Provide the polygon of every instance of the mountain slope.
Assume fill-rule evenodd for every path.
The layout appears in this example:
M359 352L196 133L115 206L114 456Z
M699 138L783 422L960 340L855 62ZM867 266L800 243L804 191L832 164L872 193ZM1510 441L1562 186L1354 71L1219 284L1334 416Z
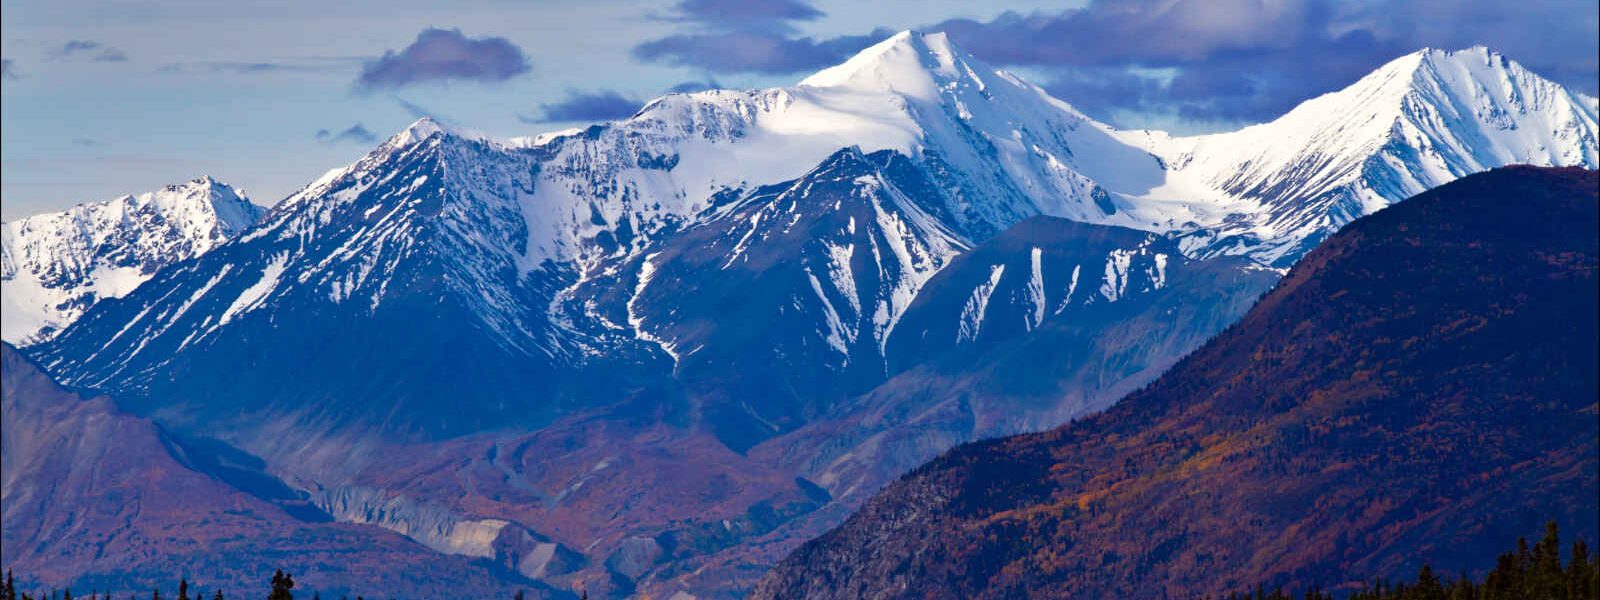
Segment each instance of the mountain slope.
M722 210L718 215L649 250L641 262L638 280L626 305L627 319L642 338L656 341L673 355L676 376L712 431L737 451L813 419L846 397L868 389L886 377L883 350L898 321L924 282L966 247L964 240L917 202L929 184L901 155L883 150L869 157L852 148L840 151L798 180L762 189Z
M385 591L400 588L435 597L456 594L509 595L520 587L545 598L543 587L460 558L438 555L396 534L371 527L332 523L291 493L269 492L275 481L259 480L253 495L198 467L213 462L203 450L178 440L152 422L122 413L106 398L84 399L61 389L7 343L0 350L4 381L0 429L0 451L3 456L4 564L25 579L54 587L144 593L152 584L187 575L191 583L237 595L259 589L261 579L277 569L291 570L304 587L324 593Z
M1240 258L1186 259L1170 240L1144 232L1035 216L955 259L926 285L889 341L890 378L805 428L757 449L753 454L794 466L838 497L862 496L951 446L977 439L1043 429L1101 409L1150 381L1171 364L1238 319L1276 280L1276 275Z
M963 349L967 357L979 356L999 341L1021 335L1057 318L1073 319L1082 307L1104 305L1166 288L1169 266L1176 272L1186 260L1173 242L1154 234L1127 229L1092 225L1050 217L1034 217L991 239L940 272L910 306L887 351L894 371L927 361L955 349Z
M255 205L234 188L206 177L151 192L103 202L81 204L60 212L32 216L5 223L2 231L3 269L4 325L2 338L10 343L27 344L46 340L71 323L99 300L124 296L165 266L203 254L257 221L266 210Z
M747 590L764 570L800 544L837 525L885 484L954 445L995 436L1042 429L1103 408L1157 376L1172 363L1239 318L1278 277L1237 256L1190 260L1177 254L1172 242L1145 232L1035 216L960 255L929 280L890 336L890 378L795 429L764 441L749 450L748 456L781 472L793 472L825 490L832 500L742 544L688 563L694 569L663 589L701 593L730 581ZM959 335L963 324L977 324L975 340ZM1166 254L1164 268L1155 258Z
M1238 324L1108 411L1052 431L962 446L889 487L844 525L792 554L762 582L754 597L1027 597L1192 595L1273 585L1336 586L1356 577L1404 574L1426 562L1447 573L1473 567L1521 533L1552 517L1574 535L1595 539L1600 440L1595 421L1600 384L1592 367L1597 357L1597 178L1594 171L1516 167L1467 177L1351 225L1308 256Z
M534 425L561 412L586 358L584 345L547 314L554 294L573 274L560 266L525 265L527 234L517 203L533 170L524 156L423 123L397 135L354 166L331 173L292 196L260 224L208 254L166 270L134 294L89 313L80 323L32 352L68 385L109 391L137 413L161 411L168 423L184 427L200 423L261 440L236 440L265 456L281 441L289 452L304 440L340 432L435 439L485 429ZM589 382L579 392L609 395L615 388ZM625 352L596 360L632 360Z

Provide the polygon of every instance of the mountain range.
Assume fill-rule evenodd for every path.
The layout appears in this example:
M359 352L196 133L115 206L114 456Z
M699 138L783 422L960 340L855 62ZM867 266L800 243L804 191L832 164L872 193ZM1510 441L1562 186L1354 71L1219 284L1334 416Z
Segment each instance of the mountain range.
M1371 576L1400 577L1429 564L1436 572L1463 573L1529 528L1553 519L1571 536L1592 540L1600 533L1600 432L1596 426L1600 321L1600 232L1600 179L1593 170L1510 167L1463 178L1348 226L1309 254L1241 320L1148 385L1107 410L1054 430L962 445L888 487L847 522L788 556L757 588L754 598L942 598L1215 596L1254 589L1355 588Z
M187 250L137 264L146 281L128 292L94 269L42 297L21 284L73 265L128 264L114 258L174 237L148 219L44 227L6 224L7 338L65 387L109 395L128 416L158 424L175 442L244 465L249 479L277 481L276 493L250 496L280 510L387 528L432 551L495 564L503 583L538 582L565 589L722 597L746 589L791 547L834 526L890 479L962 441L1048 428L1107 407L1234 322L1301 256L1349 221L1461 176L1510 163L1597 167L1596 100L1561 88L1488 49L1417 51L1271 122L1230 133L1186 137L1116 129L963 52L941 34L898 34L789 88L668 94L624 120L529 138L490 141L424 119L258 215L245 200L219 235L179 227ZM132 233L74 255L24 250L45 241L120 227ZM13 297L56 310L48 323L10 333ZM107 582L126 568L71 554ZM205 214L206 196L196 195L182 214ZM49 483L20 477L5 492Z

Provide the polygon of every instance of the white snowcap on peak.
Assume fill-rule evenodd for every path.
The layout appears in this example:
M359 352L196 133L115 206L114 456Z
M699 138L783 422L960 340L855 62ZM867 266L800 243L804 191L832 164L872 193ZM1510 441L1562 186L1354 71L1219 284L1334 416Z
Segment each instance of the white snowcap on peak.
M396 146L403 146L425 140L437 133L453 135L459 132L433 118L425 116L417 120L390 138L389 143Z
M954 77L976 77L975 72L993 71L987 67L975 69L967 65L977 60L958 49L943 32L926 33L907 30L898 33L861 51L841 64L821 70L799 82L800 87L827 88L849 88L865 91L891 91L914 96L937 95L936 80Z
M1470 58L1491 61L1498 59L1503 59L1504 55L1500 52L1484 45L1475 45L1464 49L1451 50L1429 47L1424 47L1413 54L1423 55L1425 60L1457 59Z
M217 201L249 202L247 194L242 190L207 174L189 180L183 183L164 186L165 190L177 192L194 192L189 195L199 194Z
M1362 78L1366 80L1381 78L1386 74L1407 74L1417 72L1427 66L1437 68L1458 66L1475 70L1485 68L1523 70L1521 66L1508 58L1501 52L1483 45L1475 45L1467 48L1452 50L1430 47L1424 47L1390 61Z

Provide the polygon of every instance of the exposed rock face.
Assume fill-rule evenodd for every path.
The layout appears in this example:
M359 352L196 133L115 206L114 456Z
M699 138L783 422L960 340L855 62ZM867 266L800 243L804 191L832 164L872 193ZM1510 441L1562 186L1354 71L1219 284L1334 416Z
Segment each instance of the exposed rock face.
M607 560L606 565L611 571L631 580L637 578L646 572L664 554L661 547L654 539L639 537L631 537L624 540Z
M570 573L585 565L585 558L579 553L514 523L500 529L493 543L494 554L498 563L530 579L545 580Z

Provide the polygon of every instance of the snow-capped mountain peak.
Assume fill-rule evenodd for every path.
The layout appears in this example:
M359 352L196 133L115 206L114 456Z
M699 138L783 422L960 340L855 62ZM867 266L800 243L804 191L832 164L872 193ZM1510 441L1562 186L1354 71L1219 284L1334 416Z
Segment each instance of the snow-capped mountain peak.
M865 92L890 92L927 99L937 98L939 81L965 77L982 82L964 60L963 56L942 33L927 34L903 31L860 52L843 63L822 70L802 80L798 86L817 88L850 88Z
M1480 46L1458 51L1424 49L1395 59L1347 87L1306 101L1273 121L1226 133L1155 140L1148 145L1172 167L1165 189L1210 198L1211 216L1196 220L1209 231L1189 240L1187 248L1196 254L1246 254L1264 263L1284 267L1343 224L1410 196L1465 175L1508 164L1573 165L1595 168L1600 162L1597 153L1596 99L1564 89L1489 48Z
M524 273L550 261L586 271L606 258L641 250L661 235L692 222L721 195L743 195L763 185L794 179L843 147L858 146L866 153L887 149L919 160L944 193L928 200L943 205L949 226L965 235L983 237L1038 212L1082 217L1102 210L1090 202L1094 183L1076 171L1078 161L1111 161L1130 156L1150 170L1158 163L1145 152L1122 145L1100 152L1110 136L1031 85L985 66L958 49L942 35L906 32L794 87L739 91L719 90L663 96L626 120L501 143L462 133L431 119L418 120L351 166L330 172L285 200L276 219L300 221L294 228L268 227L252 235L303 235L330 222L326 208L359 198L379 199L364 190L383 185L399 194L417 195L389 179L422 153L450 146L473 161L437 160L439 174L424 186L444 183L453 192L440 197L459 207L470 206L474 197L493 206L493 212L516 216L486 226L519 230L522 238L512 243L506 235L470 235L469 239L499 241L491 251L513 250ZM303 202L314 202L325 209L290 211ZM1075 153L1074 143L1095 151ZM486 224L461 222L466 230Z
M433 118L424 116L415 121L390 139L390 143L400 145L408 144L423 140L437 133L454 133L454 130Z
M490 143L500 143L486 135L440 121L433 117L423 116L393 135L378 146L374 152L405 147L428 140L436 136L460 140Z
M203 254L256 222L266 210L254 204L240 191L207 175L183 183L166 186L156 191L100 202L84 203L59 212L35 215L3 224L4 340L25 345L51 337L100 299L122 297L168 264Z

